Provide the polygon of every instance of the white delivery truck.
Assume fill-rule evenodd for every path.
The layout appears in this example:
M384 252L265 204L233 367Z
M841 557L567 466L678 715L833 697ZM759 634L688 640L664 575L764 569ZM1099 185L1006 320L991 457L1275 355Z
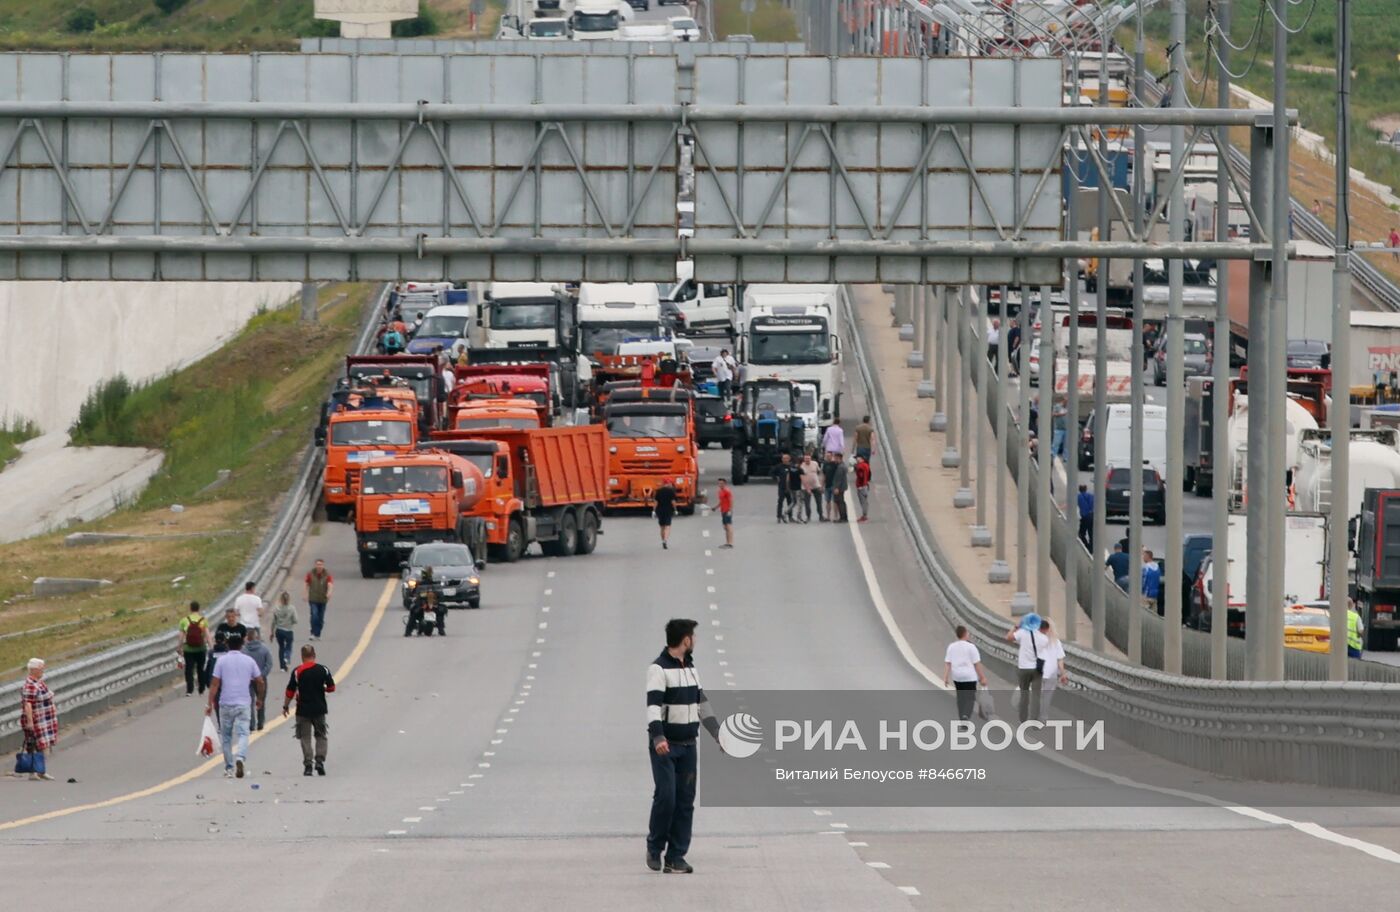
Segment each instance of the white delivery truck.
M1104 449L1106 466L1131 466L1132 408L1130 404L1113 404L1108 406ZM1168 479L1166 468L1167 444L1167 429L1166 406L1143 404L1143 460L1161 476L1165 483Z
M682 332L693 335L732 335L734 327L733 314L733 291L730 285L694 281L694 261L686 260L677 263L677 283L663 288L663 299L673 304L684 323Z
M1303 603L1322 598L1325 591L1328 532L1326 516L1313 513L1289 513L1285 520L1283 585L1284 605L1277 606L1277 611L1282 612L1287 604ZM1228 630L1231 635L1244 635L1246 628L1247 570L1249 557L1253 552L1250 546L1245 513L1231 513L1228 519L1229 563L1227 571L1228 599ZM1202 564L1199 577L1206 610L1214 616L1213 559L1208 557Z
M558 364L566 402L574 402L569 392L586 387L592 380L591 361L580 353L577 320L577 304L561 284L534 282L493 282L486 286L480 311L483 345L489 349L520 349L522 361L534 357Z
M578 293L579 353L588 357L617 354L619 345L628 341L663 338L667 335L662 326L660 297L656 284L596 283L582 283Z
M625 2L620 4L615 0L577 0L570 21L573 31L573 40L613 40L618 38L620 26L624 15L619 6L630 8Z
M820 404L819 423L823 430L840 418L839 367L842 287L834 285L761 285L749 285L744 294L743 330L739 346L745 380L771 376L787 380L812 383L818 390Z

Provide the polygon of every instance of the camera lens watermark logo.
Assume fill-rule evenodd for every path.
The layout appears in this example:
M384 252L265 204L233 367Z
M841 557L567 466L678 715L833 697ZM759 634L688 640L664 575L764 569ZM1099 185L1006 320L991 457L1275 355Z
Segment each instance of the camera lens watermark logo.
M755 717L747 713L740 712L729 715L721 725L718 738L720 746L727 755L742 759L753 755L762 747L763 726Z

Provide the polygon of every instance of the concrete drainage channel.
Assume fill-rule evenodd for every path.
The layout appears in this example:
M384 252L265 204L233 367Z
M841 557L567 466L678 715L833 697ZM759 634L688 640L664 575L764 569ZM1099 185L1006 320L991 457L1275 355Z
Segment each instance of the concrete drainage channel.
M1219 681L1164 673L1119 662L1067 642L1071 684L1055 699L1059 708L1104 719L1109 735L1169 761L1223 775L1279 782L1293 782L1388 793L1400 792L1400 717L1393 708L1400 702L1400 684L1371 682L1288 681L1283 683ZM1002 676L1014 678L1015 654L1003 638L1010 621L979 604L949 571L934 545L925 514L911 496L899 445L890 428L877 375L871 368L847 293L842 299L854 358L887 459L886 476L898 510L935 597L932 601L951 624L966 623L984 657Z
M67 723L79 721L169 683L175 667L171 632L163 632L48 669L45 675L58 700L60 712ZM243 581L254 580L262 592L279 588L309 529L319 497L324 454L319 447L308 446L295 479L282 500L276 516L257 549L224 592L206 609L206 618L218 618L242 590ZM0 686L0 750L19 744L20 681ZM371 351L374 332L391 286L382 287L355 343L353 353L360 354Z

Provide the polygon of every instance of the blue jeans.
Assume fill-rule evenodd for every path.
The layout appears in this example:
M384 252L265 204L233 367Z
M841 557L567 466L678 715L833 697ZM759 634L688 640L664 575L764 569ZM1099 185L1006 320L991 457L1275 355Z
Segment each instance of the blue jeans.
M310 618L310 629L312 637L320 637L324 623L326 602L309 602Z
M1065 457L1065 446L1066 432L1064 428L1057 428L1053 431L1052 440L1052 455L1062 459Z
M274 631L278 646L279 666L281 670L287 670L291 662L294 642L294 631L278 629Z
M668 756L658 756L652 744L648 744L654 787L647 842L648 855L664 855L668 861L684 858L690 846L698 772L698 745L694 742L684 744L671 741Z
M232 768L235 760L246 760L252 708L250 704L220 704L219 709L219 721L226 770ZM232 742L237 738L236 748Z

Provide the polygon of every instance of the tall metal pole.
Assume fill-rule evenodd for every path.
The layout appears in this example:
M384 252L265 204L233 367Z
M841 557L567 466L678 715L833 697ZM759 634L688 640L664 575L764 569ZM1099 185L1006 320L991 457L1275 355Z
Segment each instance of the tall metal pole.
M969 318L973 336L970 356L974 359L976 378L972 410L975 427L973 433L975 444L976 486L975 495L976 519L971 531L971 543L973 547L991 547L992 537L987 525L987 505L986 478L989 473L987 446L988 404L987 375L988 366L987 337L987 287L982 287L973 297L973 308Z
M912 348L906 359L906 366L910 368L922 368L925 362L926 356L922 346L924 337L923 328L923 319L925 308L919 306L917 286L910 285L906 286L901 287L908 306L912 325Z
M1041 377L1038 391L1037 460L1038 470L1037 487L1037 586L1036 599L1037 613L1049 618L1052 568L1051 559L1052 523L1051 502L1051 484L1054 467L1051 449L1053 413L1054 376L1053 317L1050 304L1051 287L1046 285L1040 287L1040 304L1039 311L1042 328L1039 357Z
M942 371L944 383L940 403L944 405L946 414L945 447L940 463L946 468L957 468L961 461L958 445L958 410L961 394L959 372L953 365L953 360L958 357L958 339L954 337L951 317L948 286L939 286L941 331L943 338L945 361Z
M960 343L959 362L959 397L958 410L961 423L959 437L963 449L967 451L960 460L960 483L953 499L954 507L961 509L973 506L974 500L970 476L972 457L971 447L972 417L972 407L969 395L973 362L971 331L971 302L970 286L964 284L959 290L958 300L960 305L957 310L958 339Z
M929 430L935 432L946 432L948 425L948 421L945 409L949 394L949 349L948 328L943 316L945 303L942 286L926 286L926 292L937 335L938 361L936 367L937 375L934 411L930 419ZM945 466L955 466L956 462L948 463L949 455L946 445L943 457ZM956 457L956 450L951 456Z
M1018 348L1019 395L1018 420L1020 439L1017 451L1017 516L1016 591L1013 595L1011 606L1013 614L1028 613L1034 605L1028 590L1029 515L1030 505L1029 452L1028 442L1030 401L1029 368L1029 351L1031 346L1029 308L1029 288L1021 286L1019 320L1022 328L1021 343ZM1044 529L1045 534L1049 534L1048 524Z
M1348 673L1345 643L1347 632L1348 561L1347 531L1351 513L1358 506L1351 501L1349 491L1349 443L1351 412L1348 388L1351 368L1350 317L1350 276L1349 149L1351 44L1350 0L1339 0L1337 14L1337 110L1335 259L1333 277L1333 311L1331 367L1333 379L1331 424L1332 428L1331 486L1332 498L1330 515L1329 558L1331 633L1329 664L1329 680L1345 681Z
M935 301L928 286L915 286L910 290L914 297L913 306L923 313L921 324L923 332L921 347L923 355L922 364L922 374L917 389L917 398L935 398L937 394L932 373L937 356Z
M1094 465L1093 482L1094 503L1091 560L1097 567L1107 534L1104 497L1106 489L1105 447L1107 399L1106 390L1107 363L1103 324L1108 304L1108 284L1112 263L1105 257L1100 257L1096 291L1097 316L1096 327L1093 432ZM1106 647L1105 575L1099 571L1091 575L1091 609L1093 628L1093 649L1103 651ZM1104 187L1102 181L1097 195L1099 239L1105 243L1111 239L1109 187ZM1108 82L1108 52L1106 40L1102 45L1099 80L1099 107L1109 107ZM1098 146L1101 160L1109 160L1106 130L1100 127L1098 131Z
M1213 345L1211 483L1213 521L1212 550L1213 555L1211 588L1217 605L1228 606L1229 534L1229 438L1230 328L1228 275L1218 265L1217 296ZM1228 238L1230 221L1230 191L1227 161L1228 129L1220 128L1215 131L1217 154L1217 188L1216 241ZM1210 636L1211 678L1224 680L1228 677L1228 628L1226 610L1213 615ZM1217 47L1217 106L1224 108L1231 105L1229 65L1230 46L1222 40ZM1231 24L1231 0L1219 0L1217 14L1219 29L1229 36Z
M1128 534L1129 567L1127 592L1129 605L1127 654L1131 663L1140 664L1142 660L1142 597L1141 556L1143 547L1142 470L1144 459L1145 392L1142 368L1145 358L1144 329L1144 263L1135 259L1133 266L1132 336L1131 357L1133 362L1130 407L1130 463L1135 469L1130 477L1130 494ZM1134 149L1144 151L1140 157L1135 157L1133 172L1134 225L1140 237L1146 229L1146 135L1141 125L1134 125ZM1146 72L1144 59L1143 8L1140 2L1137 8L1137 30L1135 54L1135 93L1140 100L1145 92Z
M1006 491L1008 470L1006 445L1008 432L1007 417L1010 400L1010 366L1008 360L1008 287L1003 285L1000 289L1000 308L1001 330L998 337L997 362L997 377L998 391L995 419L995 473L996 484L995 497L996 507L995 514L994 559L988 570L989 583L1003 584L1011 582L1011 574L1007 559Z
M1268 521L1267 504L1270 493L1280 498L1282 491L1270 491L1268 473L1270 459L1283 459L1282 446L1271 452L1267 418L1269 373L1272 368L1269 343L1273 312L1270 306L1271 263L1253 260L1250 264L1248 348L1250 360L1247 389L1248 423L1244 487L1246 519L1245 540L1236 551L1246 562L1246 679L1264 680L1264 655L1269 607L1266 590ZM1250 196L1261 225L1272 234L1275 228L1272 212L1275 201L1272 188L1274 177L1275 136L1271 126L1252 127L1251 145ZM1217 606L1228 604L1228 589L1214 589L1212 602ZM1213 617L1213 623L1224 623L1225 617Z
M1182 348L1184 341L1183 282L1184 261L1172 258L1169 262L1169 294L1167 336L1167 397L1166 510L1167 514L1166 575L1165 608L1163 622L1163 672L1180 674L1182 661L1182 595L1179 581L1182 571L1182 555L1184 448L1184 364ZM1186 0L1174 0L1172 10L1173 72L1173 107L1179 109L1186 106L1185 72ZM1174 181L1168 208L1170 238L1175 241L1185 241L1185 204L1184 181ZM1170 132L1173 170L1184 166L1185 144L1185 127L1173 126Z
M1290 143L1286 102L1288 28L1285 21L1287 5L1278 7L1275 26L1273 124L1274 128L1274 199L1272 248L1272 285L1269 305L1272 315L1267 356L1270 364L1268 392L1269 399L1267 451L1291 461L1295 454L1286 451L1285 418L1288 281L1287 272L1287 248L1291 226L1289 180ZM1283 680L1284 655L1282 606L1283 596L1285 498L1284 475L1287 465L1276 455L1268 463L1268 484L1261 490L1267 511L1267 574L1265 579L1268 631L1264 654L1265 680Z
M1066 419L1066 513L1072 529L1078 527L1077 498L1079 479L1079 343L1080 285L1076 260L1070 259L1066 261L1066 283L1069 288L1069 320L1066 383L1067 390ZM1067 549L1065 581L1066 595L1066 619L1064 639L1076 643L1079 612L1078 574L1073 570L1077 551L1072 543ZM1071 162L1069 192L1066 204L1071 236L1078 238L1077 200L1079 187L1077 162ZM1078 55L1073 53L1072 96L1077 102L1079 92Z

